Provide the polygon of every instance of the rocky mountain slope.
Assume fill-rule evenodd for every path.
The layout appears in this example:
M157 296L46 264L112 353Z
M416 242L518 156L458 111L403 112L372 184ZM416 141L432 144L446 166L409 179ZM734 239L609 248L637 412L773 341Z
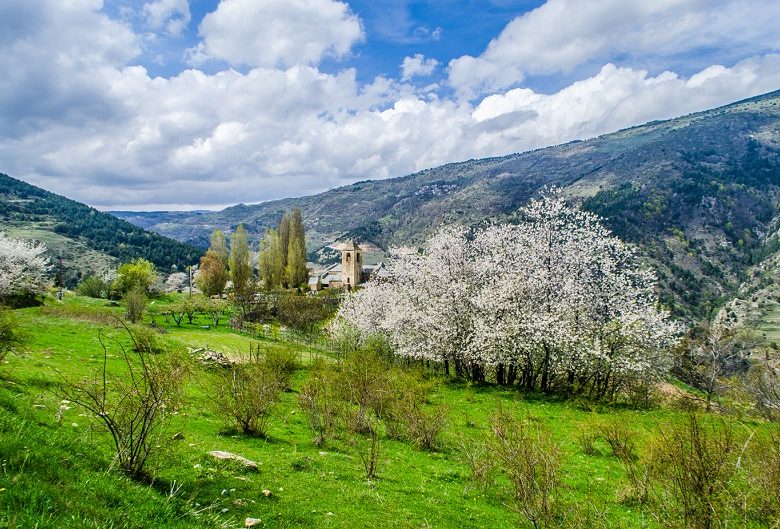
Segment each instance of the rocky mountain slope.
M718 108L666 121L650 123L593 139L507 156L450 164L395 179L361 182L309 197L279 200L255 205L238 205L218 212L137 214L124 212L118 215L172 238L203 246L214 227L230 230L242 222L257 240L266 228L274 226L287 208L301 207L312 252L334 241L351 237L382 246L418 244L440 225L456 222L474 224L488 219L511 220L514 211L547 184L560 186L574 200L605 217L608 225L620 236L639 245L661 275L666 301L679 314L702 315L734 292L745 277L747 267L776 249L775 237L768 231L776 215L780 180L780 91Z

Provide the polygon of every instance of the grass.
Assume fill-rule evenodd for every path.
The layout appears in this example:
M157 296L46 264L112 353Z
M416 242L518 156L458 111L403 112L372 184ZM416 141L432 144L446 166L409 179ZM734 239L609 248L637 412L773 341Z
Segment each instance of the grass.
M563 478L566 498L580 504L604 505L609 526L657 527L641 508L615 501L626 480L622 466L600 440L593 455L584 455L578 443L578 434L610 416L630 426L642 443L663 423L677 419L675 410L656 408L642 411L605 407L591 412L570 401L520 395L517 391L490 386L478 387L452 380L438 380L431 401L446 410L449 422L440 452L420 451L407 442L383 440L378 480L366 482L359 457L347 443L335 439L318 448L311 442L314 436L297 404L297 391L308 376L310 358L324 354L319 349L271 339L254 339L223 327L202 329L203 321L178 326L162 323L170 343L193 347L206 346L230 354L245 352L253 341L263 348L287 348L299 353L305 367L294 374L291 391L284 393L265 439L247 437L232 430L215 411L213 394L214 372L199 366L188 388L188 406L172 426L185 437L170 441L163 456L153 462L156 477L152 484L136 484L113 469L110 439L82 410L74 407L57 416L62 404L56 389L60 379L83 376L100 365L102 354L97 332L126 341L121 328L94 322L89 314L99 310L121 316L122 307L108 307L105 301L68 296L62 306L50 300L46 306L16 311L27 339L23 356L10 356L0 370L0 526L14 528L242 527L245 517L261 518L264 527L412 527L508 527L517 524L517 516L505 508L505 498L470 484L468 468L457 451L460 439L474 439L485 433L489 417L501 404L549 427L564 455ZM206 454L212 450L228 450L260 463L258 472L249 472L235 465L216 462ZM111 349L108 369L119 366L115 349Z

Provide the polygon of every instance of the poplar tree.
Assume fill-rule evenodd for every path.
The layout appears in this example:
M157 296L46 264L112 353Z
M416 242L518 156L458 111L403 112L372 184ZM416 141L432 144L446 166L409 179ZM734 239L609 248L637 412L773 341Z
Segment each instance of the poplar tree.
M282 253L280 238L277 230L269 228L260 244L259 259L259 263L260 273L264 288L268 290L281 285L284 271L282 267Z
M306 266L306 252L305 233L303 224L301 210L296 207L289 216L289 231L290 233L287 248L287 256L285 270L286 281L290 287L296 287L307 281L308 273Z
M250 289L251 277L251 272L249 258L249 246L247 234L241 223L231 237L231 244L229 261L230 275L233 282L234 291L239 297L247 294Z
M227 270L229 263L229 258L226 237L222 231L218 229L215 229L211 236L210 241L211 245L209 249L215 252L221 260L225 269Z
M291 226L289 213L285 211L285 213L280 221L278 228L278 232L280 243L280 248L282 249L281 258L281 264L282 270L286 270L287 265L289 241L290 241L290 231ZM286 284L286 277L282 279Z
M260 273L264 286L268 290L279 286L288 287L298 287L307 280L308 272L306 265L306 249L305 232L300 209L296 208L291 212L286 212L281 219L277 230L269 229L266 233L260 245L259 263Z

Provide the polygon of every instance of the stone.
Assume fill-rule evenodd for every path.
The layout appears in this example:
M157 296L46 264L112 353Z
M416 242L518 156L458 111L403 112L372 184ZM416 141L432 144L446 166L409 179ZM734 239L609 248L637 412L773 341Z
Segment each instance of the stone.
M254 470L258 470L258 463L257 463L239 455L224 451L211 451L207 454L218 460L232 460L236 461L240 463L245 467Z
M250 527L254 527L259 525L262 523L261 519L248 517L245 521L245 527L250 528Z
M184 439L184 435L183 432L178 432L172 436L172 440L182 440Z

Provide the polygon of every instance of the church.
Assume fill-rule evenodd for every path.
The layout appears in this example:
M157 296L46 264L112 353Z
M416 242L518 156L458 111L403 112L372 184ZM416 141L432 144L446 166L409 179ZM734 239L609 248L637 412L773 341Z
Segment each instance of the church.
M312 270L308 283L311 292L315 292L327 288L338 288L349 290L374 277L388 277L388 272L383 262L376 265L363 265L363 249L351 240L341 247L341 262L321 270Z

